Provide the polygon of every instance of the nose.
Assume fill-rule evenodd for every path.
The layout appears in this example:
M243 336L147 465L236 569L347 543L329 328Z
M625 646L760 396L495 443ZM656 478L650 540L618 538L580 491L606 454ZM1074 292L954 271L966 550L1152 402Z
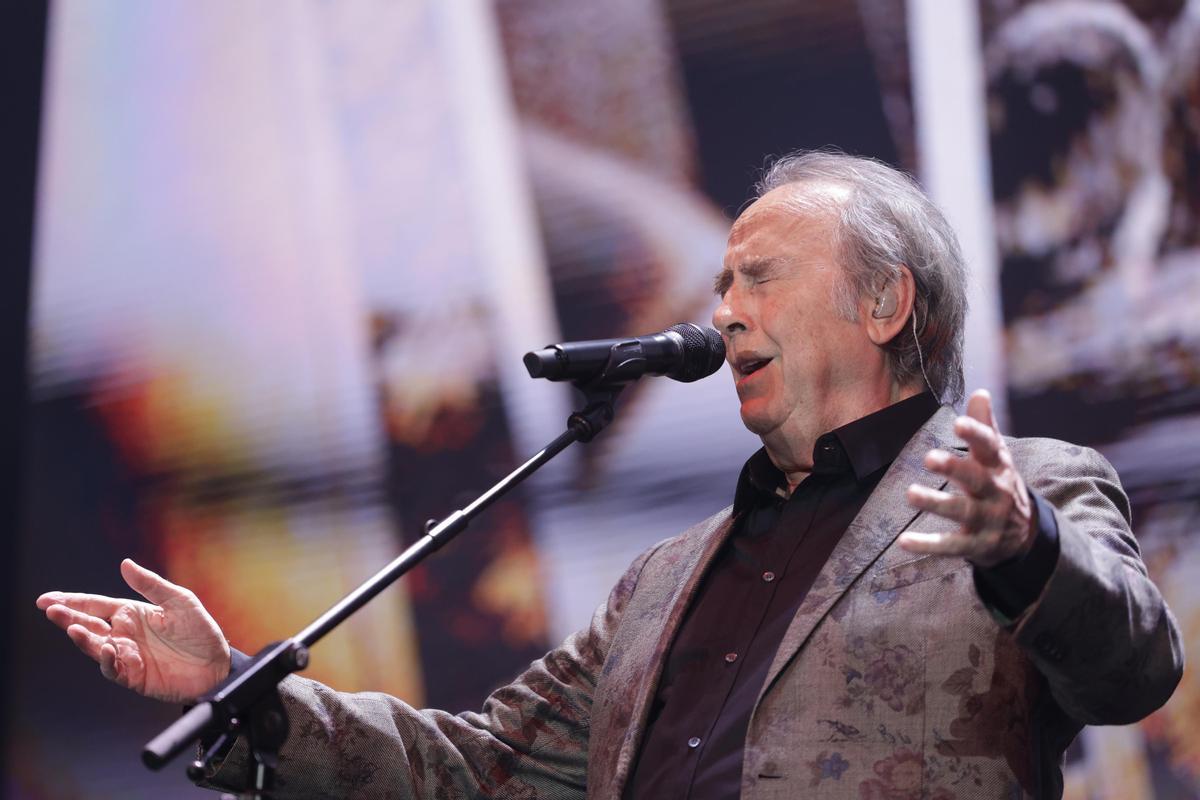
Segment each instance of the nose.
M737 287L731 287L721 296L721 302L714 311L712 321L714 326L721 334L727 338L738 332L746 331L746 316Z

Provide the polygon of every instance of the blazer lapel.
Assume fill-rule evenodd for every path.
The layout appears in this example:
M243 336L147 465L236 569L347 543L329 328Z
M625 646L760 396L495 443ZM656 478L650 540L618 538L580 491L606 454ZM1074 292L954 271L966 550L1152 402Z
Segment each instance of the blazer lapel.
M593 709L593 734L604 741L594 741L589 749L588 797L618 796L627 781L644 732L649 711L669 649L704 575L734 526L730 508L688 530L655 554L647 568L640 583L648 587L663 586L665 590L659 597L650 596L634 602L626 609L622 626L628 634L615 642L609 656L609 664L620 664L607 678L611 688L602 708Z
M906 488L913 483L935 488L942 488L948 481L924 467L924 456L932 448L952 449L958 444L951 428L957 413L950 406L942 406L904 447L834 549L793 619L781 642L759 695L759 701L806 641L814 629L848 588L870 567L919 514L906 501Z

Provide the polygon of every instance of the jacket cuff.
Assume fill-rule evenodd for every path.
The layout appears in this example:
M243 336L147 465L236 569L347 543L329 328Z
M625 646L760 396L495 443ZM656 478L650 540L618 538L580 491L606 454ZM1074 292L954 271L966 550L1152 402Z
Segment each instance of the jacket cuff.
M254 658L236 649L237 648L230 647L231 661L230 675L246 667ZM198 742L197 751L197 757L203 757L204 753L214 745L222 733L218 731L207 735ZM240 736L227 742L220 752L216 754L213 765L218 765L226 759L233 747L241 738ZM192 706L185 706L185 713ZM203 780L197 785L204 785Z
M1025 553L988 568L975 566L973 570L976 590L981 600L1002 625L1011 625L1040 597L1057 564L1060 550L1059 533L1053 509L1047 501L1034 491L1026 489L1036 511L1037 528L1031 548Z

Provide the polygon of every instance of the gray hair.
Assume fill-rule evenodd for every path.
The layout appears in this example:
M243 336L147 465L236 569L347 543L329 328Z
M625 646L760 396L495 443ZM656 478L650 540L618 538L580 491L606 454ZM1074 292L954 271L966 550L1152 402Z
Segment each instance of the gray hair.
M925 379L936 396L951 403L961 401L964 391L963 366L963 335L966 310L966 268L956 235L946 219L911 176L879 161L828 151L801 151L783 157L768 166L756 187L756 199L781 186L810 182L831 183L847 189L850 195L843 202L801 197L801 206L822 205L838 215L834 244L844 270L833 300L840 316L857 321L862 298L877 296L882 288L898 278L900 264L908 267L915 281L914 322L900 331L885 347L888 366L901 386Z

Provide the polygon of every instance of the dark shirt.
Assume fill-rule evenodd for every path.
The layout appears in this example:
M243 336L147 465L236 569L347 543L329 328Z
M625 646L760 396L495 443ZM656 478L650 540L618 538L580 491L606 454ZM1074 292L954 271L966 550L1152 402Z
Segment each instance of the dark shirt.
M704 578L672 644L649 715L647 728L624 796L633 800L732 798L739 796L745 739L751 715L783 636L830 554L902 448L939 407L931 393L925 393L893 405L821 436L814 445L813 470L788 497L785 477L761 449L748 460L739 478L733 507L734 529ZM975 569L976 583L985 601L1007 618L1015 618L1038 597L1056 564L1058 553L1057 528L1049 504L1031 492L1038 509L1039 532L1030 553L988 570Z

